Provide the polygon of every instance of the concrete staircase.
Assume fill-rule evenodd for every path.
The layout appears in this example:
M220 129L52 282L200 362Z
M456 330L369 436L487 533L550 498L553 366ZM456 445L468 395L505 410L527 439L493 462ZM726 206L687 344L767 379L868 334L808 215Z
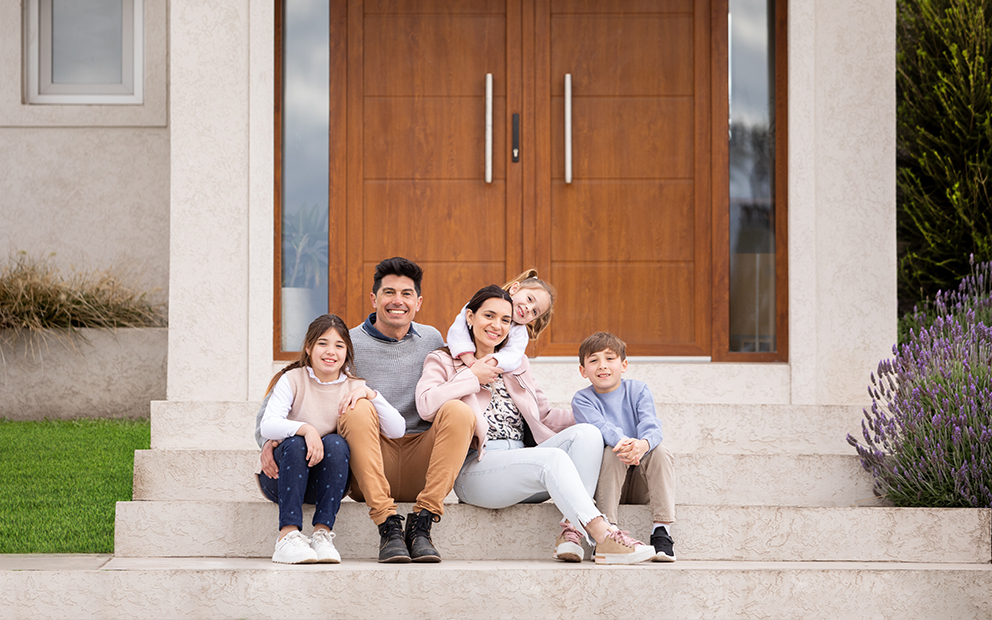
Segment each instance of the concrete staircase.
M669 448L676 454L678 521L674 530L678 563L617 567L565 564L551 559L559 514L552 502L494 511L459 504L451 497L433 535L445 561L436 565L380 565L374 562L378 538L364 505L345 501L338 516L335 541L345 561L340 565L282 566L270 562L277 521L277 506L263 499L252 478L258 454L252 434L256 403L158 402L152 403L152 447L135 455L134 501L118 503L115 556L98 570L9 573L0 603L0 616L181 617L522 618L640 617L645 618L992 618L992 510L899 509L885 506L873 496L870 479L843 438L860 424L859 408L774 405L658 404ZM647 539L650 523L646 506L623 506L620 524L638 537ZM568 401L550 390L553 400Z

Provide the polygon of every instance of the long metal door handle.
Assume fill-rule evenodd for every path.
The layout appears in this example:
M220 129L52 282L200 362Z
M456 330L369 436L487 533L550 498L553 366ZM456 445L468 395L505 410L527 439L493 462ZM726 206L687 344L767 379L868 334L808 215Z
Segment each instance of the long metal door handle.
M490 73L486 73L486 100L485 123L485 182L491 184L492 182L492 167L493 162L492 158L493 136L493 75Z
M564 177L565 184L570 184L572 180L572 78L571 74L564 74L564 131L565 149L564 160L565 164Z

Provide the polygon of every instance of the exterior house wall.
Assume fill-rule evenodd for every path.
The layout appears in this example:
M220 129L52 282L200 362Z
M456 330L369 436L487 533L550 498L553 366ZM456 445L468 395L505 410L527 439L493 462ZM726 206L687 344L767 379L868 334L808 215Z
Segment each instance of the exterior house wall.
M789 2L789 153L790 361L786 364L635 364L645 376L657 377L659 397L676 402L723 402L728 398L747 403L863 404L866 378L895 341L895 3L891 0L796 0ZM173 0L171 7L171 203L169 400L257 400L271 375L273 263L273 34L271 2L243 0Z
M26 105L22 98L23 61L22 8L17 0L0 1L0 95L0 258L22 249L35 257L50 256L61 271L113 268L140 290L149 291L153 303L168 302L169 226L169 149L167 80L167 0L146 0L145 99L143 105Z

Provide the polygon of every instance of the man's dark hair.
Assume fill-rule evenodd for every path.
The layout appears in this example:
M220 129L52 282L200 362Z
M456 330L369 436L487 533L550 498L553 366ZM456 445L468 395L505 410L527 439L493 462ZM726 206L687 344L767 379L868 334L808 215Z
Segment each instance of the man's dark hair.
M415 263L407 259L400 257L394 257L381 261L376 267L373 282L372 293L376 294L381 286L382 279L386 276L393 275L404 277L408 277L413 280L417 295L421 296L421 283L423 275L423 269Z

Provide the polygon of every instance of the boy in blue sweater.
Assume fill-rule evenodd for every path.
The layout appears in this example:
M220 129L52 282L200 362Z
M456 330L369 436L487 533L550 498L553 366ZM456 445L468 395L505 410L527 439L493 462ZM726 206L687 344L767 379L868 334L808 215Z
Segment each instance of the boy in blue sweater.
M627 367L625 343L613 334L599 331L585 339L579 348L580 372L592 385L575 393L571 405L576 422L593 424L600 429L606 445L595 500L610 522L616 524L619 503L650 504L654 526L650 541L656 550L654 561L675 562L671 525L675 518L673 456L661 443L663 438L661 426L655 411L653 396L645 383L621 378Z

